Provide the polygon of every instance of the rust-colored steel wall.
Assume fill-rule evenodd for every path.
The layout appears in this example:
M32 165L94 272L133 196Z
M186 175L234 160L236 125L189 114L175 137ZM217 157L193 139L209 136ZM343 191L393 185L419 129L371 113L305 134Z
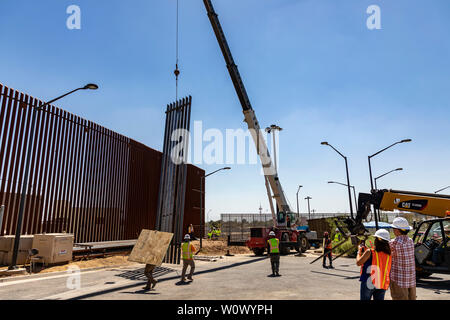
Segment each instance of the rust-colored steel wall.
M35 132L30 132L30 124L34 107L42 105L43 102L0 84L0 205L5 205L1 235L14 234L16 230L21 189L24 183L25 160L28 144L32 143L31 163L26 198L22 234L33 234L45 232L66 232L74 234L76 242L110 241L117 240L136 239L143 228L155 229L161 167L162 153L124 136L54 106L48 106L37 112ZM187 178L187 185L198 184L204 171L189 164ZM192 208L190 204L185 209L184 230L189 223L196 223L200 212ZM196 198L200 201L199 194L188 187L186 191L186 202Z
M188 163L187 168L187 176L186 193L184 217L183 226L183 232L187 234L189 225L192 224L194 228L194 234L197 238L201 236L201 226L205 226L205 210L204 205L205 201L204 199L205 193L201 194L198 190L205 190L205 179L200 178L205 175L205 171ZM202 213L201 215L200 208L200 197L203 197L202 203L203 203ZM204 183L201 189L200 183Z

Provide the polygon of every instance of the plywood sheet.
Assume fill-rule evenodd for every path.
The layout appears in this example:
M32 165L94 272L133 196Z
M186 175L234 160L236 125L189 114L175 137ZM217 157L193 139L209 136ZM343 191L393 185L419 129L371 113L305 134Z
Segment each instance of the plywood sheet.
M158 266L160 266L163 260L173 236L173 233L170 233L152 230L143 229L128 259L130 261L146 264L152 264Z

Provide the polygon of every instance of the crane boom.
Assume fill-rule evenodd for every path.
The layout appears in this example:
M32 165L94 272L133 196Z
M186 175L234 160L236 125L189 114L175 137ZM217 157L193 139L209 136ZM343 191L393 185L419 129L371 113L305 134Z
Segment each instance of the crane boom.
M278 178L277 172L272 164L271 158L262 132L254 111L252 107L244 85L237 66L235 63L219 20L218 16L214 10L211 0L203 0L210 21L223 55L232 81L241 105L244 116L244 120L247 124L251 135L254 142L263 167L264 174L268 181L273 194L273 198L275 198L279 212L277 219L277 226L286 226L286 215L291 213L288 203Z

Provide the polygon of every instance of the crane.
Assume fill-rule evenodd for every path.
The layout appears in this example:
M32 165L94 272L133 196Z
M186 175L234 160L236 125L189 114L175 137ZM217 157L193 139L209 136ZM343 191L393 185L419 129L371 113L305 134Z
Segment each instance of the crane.
M290 218L293 218L293 213L291 211L277 174L272 162L267 146L254 110L251 104L237 66L235 63L219 20L212 4L211 0L203 0L204 4L206 8L208 16L225 60L231 79L242 107L242 111L244 115L244 120L247 124L249 131L256 146L257 152L262 164L265 177L269 185L278 208L277 227L286 227L286 215L292 215Z
M273 228L251 228L251 237L247 244L257 255L263 253L266 246L266 241L270 230L274 230L277 238L280 238L280 248L282 253L288 253L291 248L304 252L309 246L305 231L293 230L288 226L288 220L295 221L295 214L291 211L282 187L276 170L273 165L260 125L257 119L238 69L233 57L220 22L212 4L211 0L203 0L210 22L226 63L227 68L239 100L241 105L244 118L256 147L256 150L262 164L269 201L271 202L270 195L275 199L277 211L276 215L273 209L272 214L274 224Z

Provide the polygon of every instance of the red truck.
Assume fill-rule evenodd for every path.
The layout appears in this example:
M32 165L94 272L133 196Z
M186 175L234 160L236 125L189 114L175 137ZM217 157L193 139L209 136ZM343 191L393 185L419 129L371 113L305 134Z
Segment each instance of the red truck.
M269 232L274 231L276 235L276 238L280 239L280 254L288 254L292 248L299 252L305 252L309 248L309 244L308 240L306 236L306 231L302 230L295 230L284 228L260 227L255 227L250 229L250 239L246 243L247 247L253 251L257 255L263 255L267 247L267 241L269 238Z

